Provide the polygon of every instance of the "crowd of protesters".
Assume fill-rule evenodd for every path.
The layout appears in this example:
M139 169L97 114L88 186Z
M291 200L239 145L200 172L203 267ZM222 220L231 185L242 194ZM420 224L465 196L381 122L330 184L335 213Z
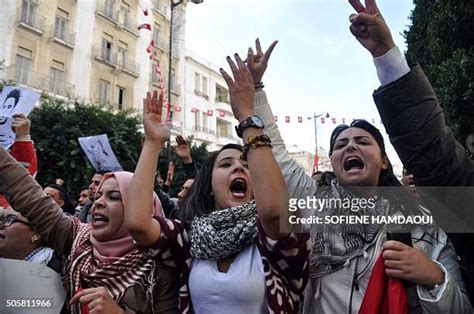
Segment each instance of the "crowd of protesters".
M90 186L82 188L75 207L65 182L59 179L43 188L35 180L37 165L36 154L29 134L30 122L24 115L15 115L13 123L16 139L10 151L0 150L0 258L21 260L46 265L62 276L66 295L63 312L84 313L380 313L472 313L474 260L471 235L447 234L437 222L434 201L471 227L473 222L471 210L474 194L461 189L444 195L420 191L423 186L474 187L474 163L446 126L443 114L430 83L418 65L410 67L392 39L391 33L374 0L350 0L357 13L350 16L350 32L372 54L381 86L373 96L389 136L405 167L401 183L394 174L381 132L366 120L356 120L336 127L329 138L332 172L319 172L309 176L289 155L274 119L262 81L276 41L264 52L257 38L255 51L251 46L244 61L238 54L226 59L232 73L219 69L228 86L232 111L239 123L237 130L245 145L229 144L210 154L198 170L194 164L189 145L181 135L177 137L176 155L183 160L185 180L179 193L170 197L169 190L174 178L174 164L170 162L165 180L156 172L159 153L169 139L170 129L162 117L163 95L148 92L143 101L144 136L141 153L134 173L97 171L92 176ZM388 224L339 224L290 226L290 199L308 199L374 199L373 206L349 214L379 216L435 216L431 224L404 226L403 230ZM348 214L346 209L329 207L322 211L298 211L299 218Z

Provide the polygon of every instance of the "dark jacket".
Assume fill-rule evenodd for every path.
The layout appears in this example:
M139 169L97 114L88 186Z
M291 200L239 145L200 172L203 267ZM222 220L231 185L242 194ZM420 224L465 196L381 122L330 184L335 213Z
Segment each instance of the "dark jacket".
M419 65L415 65L408 74L389 84L378 89L373 96L379 112L391 141L406 169L414 175L417 188L426 201L433 203L433 200L442 204L446 208L437 211L435 207L430 206L435 217L439 215L444 217L436 219L446 231L459 233L449 235L455 246L457 252L461 259L460 263L465 277L466 285L471 295L471 301L474 301L474 250L474 195L474 162L464 148L454 137L451 131L446 124L444 115L430 82ZM443 223L451 223L451 226L444 227ZM462 234L457 232L466 232Z

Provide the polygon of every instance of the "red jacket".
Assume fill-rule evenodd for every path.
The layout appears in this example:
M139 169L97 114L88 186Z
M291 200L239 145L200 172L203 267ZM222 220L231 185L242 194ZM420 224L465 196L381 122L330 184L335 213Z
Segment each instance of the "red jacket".
M11 154L16 160L24 165L32 176L35 177L37 172L38 167L37 158L36 152L34 148L33 141L16 141L13 145L11 150ZM0 207L7 208L9 205L7 201L4 196L0 194Z

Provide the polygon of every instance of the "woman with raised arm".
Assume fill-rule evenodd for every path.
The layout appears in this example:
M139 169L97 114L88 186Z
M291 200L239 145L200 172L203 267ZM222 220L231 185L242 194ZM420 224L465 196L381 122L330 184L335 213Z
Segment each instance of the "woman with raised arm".
M387 232L395 232L389 224L382 223L327 223L309 225L313 244L311 257L310 278L305 294L303 309L305 313L376 313L381 311L384 301L397 300L400 311L436 313L471 313L472 309L461 276L456 254L444 231L432 224L404 226L404 235L396 234L395 241L388 241ZM361 204L369 201L374 204L361 209L355 206L345 209L340 205L330 205L312 213L324 217L363 216L379 218L384 217L407 216L430 217L430 212L418 204L402 186L395 176L385 150L383 138L379 130L365 120L355 120L349 125L341 125L335 128L331 134L329 155L335 177L320 181L318 185L289 155L274 119L263 88L262 78L275 43L264 53L257 38L256 45L256 55L250 48L247 60L256 87L255 104L255 113L261 117L265 125L265 132L272 140L274 156L283 174L291 198L304 199L310 198L336 200L349 200L351 204ZM402 280L409 283L407 300ZM392 290L384 290L388 281Z
M176 265L181 269L181 284L179 298L180 310L185 313L261 313L265 312L296 313L307 281L309 243L307 234L290 233L287 225L288 207L288 194L280 171L272 155L270 142L259 127L249 124L241 130L246 144L243 155L239 145L229 144L209 156L200 170L185 202L183 220L170 220L158 216L151 219L152 203L153 175L159 153L169 135L169 126L161 122L162 104L156 93L144 100L144 123L146 138L130 189L129 200L126 206L125 223L132 236L139 245L151 248L157 259ZM241 121L246 121L253 115L254 87L250 73L240 58L236 55L237 65L228 57L228 62L232 70L234 79L220 69L229 87L231 104L235 117Z
M66 215L50 196L46 195L24 167L13 159L4 149L0 149L0 191L5 195L12 206L28 220L29 227L37 233L45 243L62 255L67 256L65 284L71 312L80 313L87 309L90 313L149 313L153 310L160 311L168 307L169 296L161 292L174 283L159 278L168 278L165 271L159 272L152 277L155 262L145 251L135 245L124 224L124 204L127 198L129 185L133 174L125 171L105 174L98 188L92 210L92 223L82 224L77 218ZM151 215L161 216L161 206L156 195L152 194ZM155 286L153 277L160 282ZM155 297L152 302L152 291Z

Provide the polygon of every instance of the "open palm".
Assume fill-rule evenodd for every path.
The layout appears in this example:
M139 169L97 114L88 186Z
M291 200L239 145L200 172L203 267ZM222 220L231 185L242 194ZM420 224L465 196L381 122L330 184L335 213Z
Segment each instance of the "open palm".
M147 97L143 101L143 121L145 132L145 136L147 140L157 141L161 143L166 142L169 138L170 131L169 124L165 122L162 122L162 113L163 93L158 97L157 93L155 90L152 97L150 92L147 93Z

